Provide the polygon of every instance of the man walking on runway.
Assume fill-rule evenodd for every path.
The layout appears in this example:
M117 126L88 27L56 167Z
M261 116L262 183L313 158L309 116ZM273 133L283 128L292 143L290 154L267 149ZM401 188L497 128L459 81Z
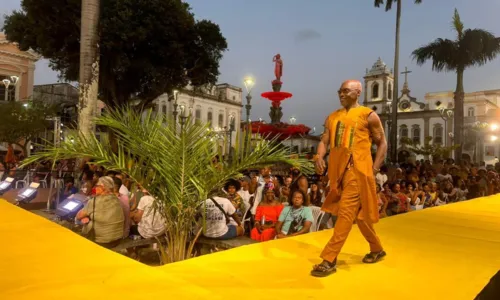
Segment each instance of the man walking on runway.
M379 171L387 152L387 144L382 124L377 114L370 109L359 104L358 100L362 90L361 82L354 80L349 80L344 82L338 92L342 108L329 115L325 122L325 129L318 147L316 159L316 170L318 174L323 174L325 167L324 157L327 152L327 146L330 150L328 169L328 175L330 182L330 191L322 206L323 210L337 216L333 235L321 253L322 263L314 266L311 275L319 277L324 277L336 271L336 265L337 257L348 236L355 220L361 232L370 245L370 252L362 260L366 263L375 263L385 256L381 243L374 230L373 224L377 222L379 218L375 179L374 175ZM372 161L371 150L372 143L377 146L375 161Z

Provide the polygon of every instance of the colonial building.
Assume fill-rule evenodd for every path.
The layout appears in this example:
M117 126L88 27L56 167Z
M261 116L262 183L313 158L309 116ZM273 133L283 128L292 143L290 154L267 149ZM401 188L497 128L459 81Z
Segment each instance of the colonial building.
M26 99L32 96L33 89L35 65L36 61L40 59L40 56L31 50L25 51L20 51L16 44L8 41L3 33L0 33L0 101L13 101ZM6 85L3 81L8 79L8 88ZM13 80L13 76L16 78Z
M422 101L411 96L408 80L408 74L412 72L407 70L401 73L405 75L405 80L398 101L398 142L397 146L398 152L398 160L403 161L410 155L417 159L423 159L423 156L416 156L408 151L400 142L403 137L410 138L422 145L427 137L432 137L432 143L438 143L444 146L453 146L453 118L454 114L453 91L427 93ZM492 133L488 134L473 134L465 129L465 138L462 158L477 162L484 161L488 164L494 164L500 155L500 147L498 141L498 134L492 131L497 130L499 121L496 115L499 111L500 99L500 90L491 90L468 93L465 94L464 105L464 112L465 116L464 127L468 127L478 124L490 125ZM389 135L392 125L390 119L392 108L392 84L394 75L379 57L370 70L366 69L365 84L364 105L371 108L379 114L384 125L387 135Z
M210 123L212 128L217 131L227 133L232 139L231 143L234 145L240 130L240 126L242 110L242 88L225 83L209 87L195 88L188 86L171 95L165 94L159 97L155 102L155 111L160 114L174 116L174 110L177 110L177 117L179 121L181 116L191 116L192 119L205 123Z

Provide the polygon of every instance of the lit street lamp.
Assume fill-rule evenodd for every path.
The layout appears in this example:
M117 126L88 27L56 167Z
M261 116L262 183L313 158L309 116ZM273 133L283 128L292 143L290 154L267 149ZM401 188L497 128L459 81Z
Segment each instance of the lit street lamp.
M452 117L454 113L453 110L454 109L447 109L442 106L438 108L442 119L444 120L445 126L445 141L444 145L445 147L448 146L448 139L446 136L448 133L447 129L448 119Z
M11 86L11 85L15 87L18 82L19 78L18 76L11 76L10 79L3 79L2 82L5 87L6 92L5 93L5 101L9 101L9 86ZM14 101L16 100L14 95Z
M292 154L293 144L293 138L294 138L292 134L290 141L290 155ZM295 124L296 120L296 118L292 116L292 117L289 118L290 124Z
M245 105L246 111L246 123L247 127L245 137L244 147L244 151L246 151L248 144L249 135L251 130L250 112L251 108L251 98L252 100L251 92L253 87L255 83L253 79L250 77L248 77L244 79L244 84L247 91L246 100L247 100L247 104Z

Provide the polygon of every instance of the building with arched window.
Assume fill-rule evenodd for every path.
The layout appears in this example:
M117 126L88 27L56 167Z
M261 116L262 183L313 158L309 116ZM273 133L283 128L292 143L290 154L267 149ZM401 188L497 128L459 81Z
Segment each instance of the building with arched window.
M205 86L196 88L188 86L180 90L176 95L176 100L173 95L164 94L154 101L155 106L154 110L158 113L164 113L163 107L166 107L165 115L173 117L174 104L177 103L178 112L181 106L185 108L185 114L191 114L193 121L197 121L203 123L209 123L213 129L228 130L230 129L231 116L234 116L234 124L240 124L241 120L242 106L242 89L238 87L227 84L219 84L214 86ZM241 127L235 125L232 137L232 145L235 145L237 134Z
M407 151L406 146L401 143L401 137L407 137L417 144L424 144L425 140L432 136L432 142L445 146L453 146L454 117L454 93L451 91L426 93L424 99L420 101L411 95L408 80L408 75L412 71L405 71L405 80L398 99L397 123L398 144L396 145L398 152ZM363 104L376 112L381 118L389 142L389 134L392 129L391 119L393 82L393 73L380 58L373 65L371 69L367 69L364 78L364 99ZM500 89L466 93L464 97L464 128L469 127L478 122L482 123L496 124L500 128ZM490 164L494 162L496 157L500 157L500 130L496 140L492 137L469 134L466 128L463 149L464 158L478 162L483 161ZM417 159L424 159L422 155L412 155Z

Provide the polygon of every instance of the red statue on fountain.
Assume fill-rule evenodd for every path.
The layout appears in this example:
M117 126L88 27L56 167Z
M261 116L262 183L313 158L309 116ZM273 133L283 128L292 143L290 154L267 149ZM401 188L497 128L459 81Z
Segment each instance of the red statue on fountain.
M273 58L275 65L274 71L276 78L272 82L273 92L266 92L261 94L262 97L272 101L271 109L269 115L271 119L271 124L267 124L261 121L257 122L252 122L252 133L259 133L267 137L273 137L279 135L279 139L282 140L293 136L309 134L310 128L302 124L292 124L282 123L281 119L283 115L281 105L281 101L292 97L292 94L287 92L281 92L282 83L281 78L283 74L283 61L280 54L276 54Z

